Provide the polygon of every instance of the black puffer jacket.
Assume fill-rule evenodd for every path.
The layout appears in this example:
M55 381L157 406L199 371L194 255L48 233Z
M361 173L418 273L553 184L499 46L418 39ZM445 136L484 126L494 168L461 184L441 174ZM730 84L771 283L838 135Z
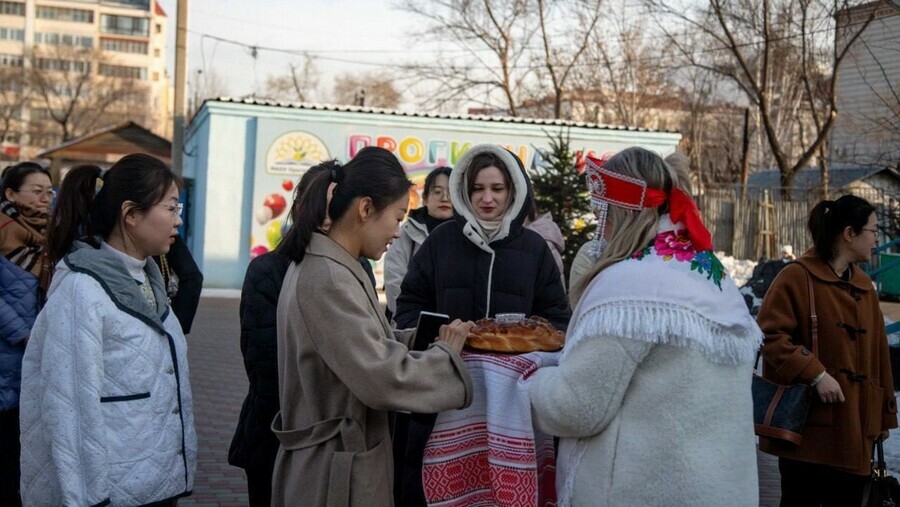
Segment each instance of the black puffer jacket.
M268 467L273 467L279 443L269 426L279 410L277 367L277 340L276 323L278 298L290 260L276 252L270 252L253 259L248 266L242 290L240 308L241 336L240 345L249 382L249 390L242 407L237 428L229 452L229 464L246 469Z

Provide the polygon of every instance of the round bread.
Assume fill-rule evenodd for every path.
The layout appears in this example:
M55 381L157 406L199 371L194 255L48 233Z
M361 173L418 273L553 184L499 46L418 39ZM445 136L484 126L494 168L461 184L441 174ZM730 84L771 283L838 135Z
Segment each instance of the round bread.
M559 350L563 346L565 339L565 334L554 328L547 320L540 317L532 317L519 322L509 323L498 322L494 319L484 319L477 321L467 336L466 345L473 348L486 351L510 353L524 353L538 351L552 351Z

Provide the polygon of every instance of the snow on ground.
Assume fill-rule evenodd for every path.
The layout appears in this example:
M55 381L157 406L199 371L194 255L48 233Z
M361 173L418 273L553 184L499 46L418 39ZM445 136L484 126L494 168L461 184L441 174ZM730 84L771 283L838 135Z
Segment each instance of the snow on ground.
M724 252L715 252L717 256L738 287L744 285L750 278L757 262L752 260L745 260L737 259L731 256L726 256Z

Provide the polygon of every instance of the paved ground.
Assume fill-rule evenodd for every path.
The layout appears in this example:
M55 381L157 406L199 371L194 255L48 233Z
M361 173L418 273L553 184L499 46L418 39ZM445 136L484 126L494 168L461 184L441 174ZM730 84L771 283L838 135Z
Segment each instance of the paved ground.
M195 407L195 417L199 447L198 466L193 495L179 502L180 505L212 507L217 506L243 506L247 504L245 477L242 470L227 464L227 453L243 400L247 391L247 382L239 347L238 299L213 299L203 298L191 332L188 337L191 378Z
M210 507L221 506L241 506L247 503L245 478L241 470L227 464L227 452L247 386L239 348L238 299L203 298L192 331L188 337L192 387L194 395L196 423L200 448L194 494L178 503L182 505ZM780 498L779 477L776 459L759 453L760 506L776 507Z

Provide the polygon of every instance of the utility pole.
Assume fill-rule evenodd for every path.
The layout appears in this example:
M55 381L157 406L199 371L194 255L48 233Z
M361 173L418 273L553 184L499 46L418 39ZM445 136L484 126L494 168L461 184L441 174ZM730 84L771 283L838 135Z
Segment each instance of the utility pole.
M176 29L175 74L174 130L172 146L172 159L173 171L180 176L183 171L183 153L185 118L185 96L187 37L187 30L188 0L177 0Z

